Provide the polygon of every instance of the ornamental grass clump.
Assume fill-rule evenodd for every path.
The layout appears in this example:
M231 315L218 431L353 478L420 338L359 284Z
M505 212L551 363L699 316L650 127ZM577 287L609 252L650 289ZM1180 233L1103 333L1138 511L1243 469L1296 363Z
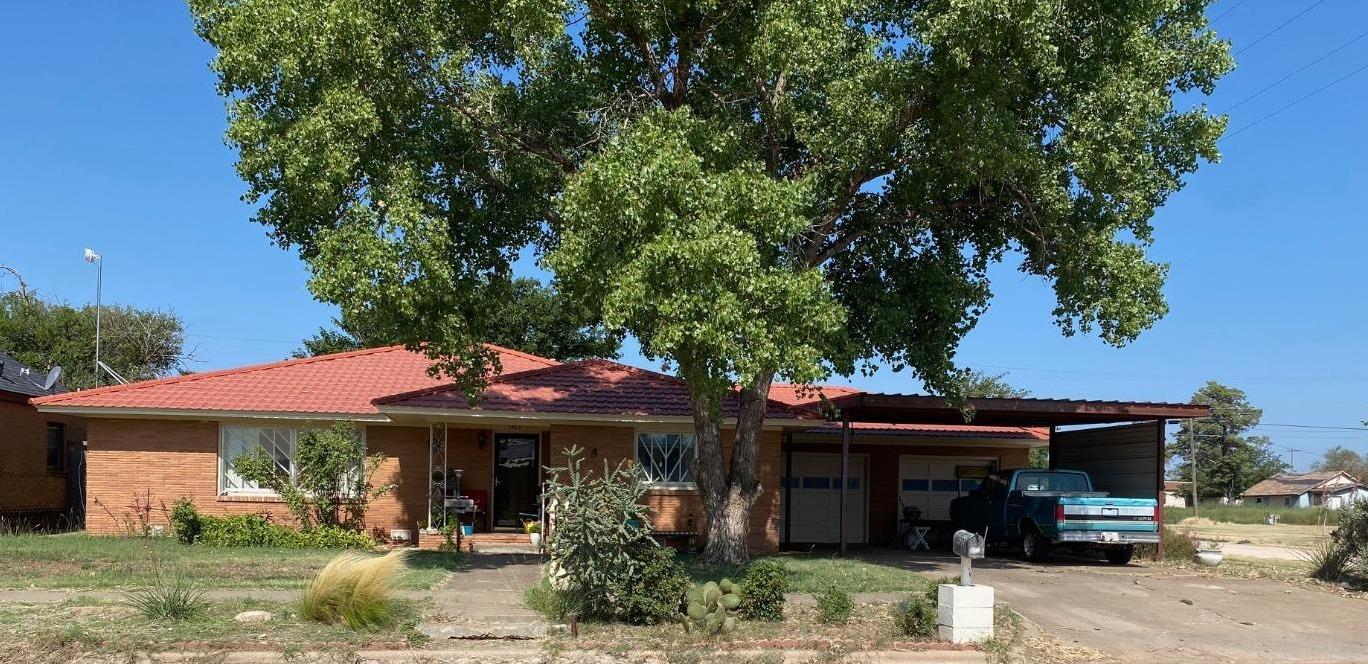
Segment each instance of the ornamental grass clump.
M355 630L372 630L390 626L397 622L398 605L395 596L395 583L399 575L405 568L405 552L397 550L383 556L372 556L356 553L344 553L334 558L322 569L304 592L299 601L299 613L302 618L322 623L343 624Z

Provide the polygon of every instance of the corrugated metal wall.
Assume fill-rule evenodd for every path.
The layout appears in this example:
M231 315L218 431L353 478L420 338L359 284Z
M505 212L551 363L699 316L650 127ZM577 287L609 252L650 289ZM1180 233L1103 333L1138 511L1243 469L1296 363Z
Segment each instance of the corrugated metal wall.
M1161 465L1158 431L1153 421L1133 424L1054 432L1050 448L1050 464L1052 468L1085 471L1091 476L1095 490L1109 492L1112 496L1134 498L1158 496L1162 490L1159 469Z

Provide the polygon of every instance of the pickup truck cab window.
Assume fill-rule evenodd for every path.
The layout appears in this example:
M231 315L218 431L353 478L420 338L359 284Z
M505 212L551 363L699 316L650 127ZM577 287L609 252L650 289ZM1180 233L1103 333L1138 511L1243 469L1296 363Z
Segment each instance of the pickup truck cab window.
M1042 471L1040 472L1022 472L1017 474L1015 489L1025 491L1089 492L1091 490L1087 476L1080 473L1070 473L1054 471Z

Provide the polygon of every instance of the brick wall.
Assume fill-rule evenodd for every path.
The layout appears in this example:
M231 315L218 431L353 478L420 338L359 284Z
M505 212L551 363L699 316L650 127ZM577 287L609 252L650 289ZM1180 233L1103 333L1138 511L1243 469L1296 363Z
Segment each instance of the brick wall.
M213 515L267 513L286 521L289 513L280 501L259 496L218 496L219 423L182 420L95 419L89 422L87 468L87 531L98 534L123 534L135 522L133 501L151 502L153 523L165 523L165 511L180 496L190 496L202 513ZM394 483L393 491L372 502L366 519L367 527L384 536L393 527L416 531L426 525L428 478L427 428L422 427L370 426L366 428L367 450L387 456L373 480L376 485ZM450 429L448 443L452 466L466 470L466 487L488 489L491 459L488 450L478 448L479 430Z
M630 427L592 426L552 426L550 438L551 453L550 466L562 466L566 461L564 451L572 445L585 448L588 467L599 468L605 459L614 464L624 460L635 460L635 430ZM762 493L751 513L750 547L757 552L777 551L779 543L779 494L777 490L780 476L780 432L767 430L762 435L757 473L762 485ZM706 520L698 490L689 489L654 489L647 494L646 502L653 510L652 525L659 530L693 530L702 533L706 532ZM723 453L729 457L733 432L723 431Z
M72 468L79 457L80 446L85 437L85 426L83 418L40 413L28 403L0 399L0 513L6 514L61 511L68 507L68 474L66 468ZM50 422L64 424L66 443L63 470L52 470L47 467L47 426Z

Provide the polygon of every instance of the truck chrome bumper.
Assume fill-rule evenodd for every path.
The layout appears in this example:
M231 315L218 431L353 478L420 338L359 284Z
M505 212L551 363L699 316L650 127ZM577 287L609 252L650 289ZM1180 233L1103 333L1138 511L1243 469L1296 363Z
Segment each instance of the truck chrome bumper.
M1061 531L1057 538L1059 542L1074 543L1117 544L1157 544L1160 540L1160 534L1155 532L1099 531Z

